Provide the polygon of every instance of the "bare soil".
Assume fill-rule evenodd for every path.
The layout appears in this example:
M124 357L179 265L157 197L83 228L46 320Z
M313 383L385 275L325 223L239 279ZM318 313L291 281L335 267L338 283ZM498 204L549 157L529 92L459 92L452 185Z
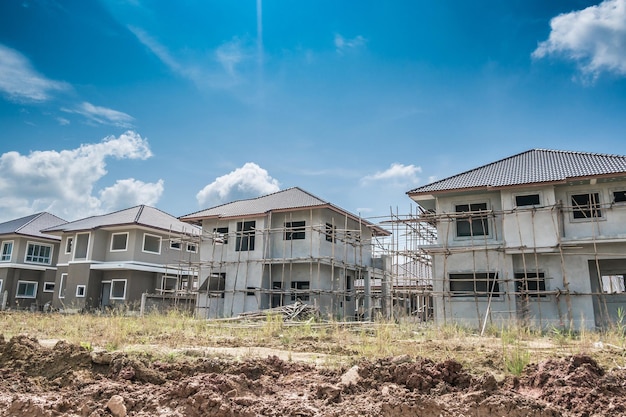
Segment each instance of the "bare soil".
M542 416L626 416L626 369L602 369L589 355L575 355L529 365L520 377L508 376L499 380L489 372L477 376L469 372L456 360L435 362L426 358L403 356L372 361L364 360L351 367L332 368L273 356L243 359L194 356L169 361L141 354L95 351L61 341L48 348L29 336L16 336L7 341L0 335L0 416L90 416L343 416L477 416L537 417Z

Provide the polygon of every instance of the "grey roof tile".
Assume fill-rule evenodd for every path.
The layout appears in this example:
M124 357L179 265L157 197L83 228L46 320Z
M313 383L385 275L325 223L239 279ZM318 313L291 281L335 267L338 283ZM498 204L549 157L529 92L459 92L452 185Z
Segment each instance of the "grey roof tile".
M419 187L407 192L407 194L426 194L434 192L486 187L500 187L562 181L569 179L615 174L626 174L626 156L579 152L538 149L533 149L474 169Z
M184 221L193 222L205 218L226 218L230 217L241 218L265 214L271 211L305 209L319 207L327 207L339 213L346 215L355 219L359 217L313 195L297 187L286 189L270 194L250 199L236 201L217 206L183 216L180 219ZM389 235L387 231L367 221L362 219L363 225L373 226L372 229L375 234L382 235Z
M144 226L165 231L198 235L200 234L200 228L181 221L177 218L156 208L144 205L140 205L134 207L102 215L94 216L70 222L59 226L46 229L47 232L71 232L76 231L89 230L114 226L137 225Z
M5 222L0 224L0 235L5 234L16 234L41 238L59 240L60 237L50 234L42 233L41 231L48 228L53 227L67 223L67 221L51 214L46 212L42 212Z

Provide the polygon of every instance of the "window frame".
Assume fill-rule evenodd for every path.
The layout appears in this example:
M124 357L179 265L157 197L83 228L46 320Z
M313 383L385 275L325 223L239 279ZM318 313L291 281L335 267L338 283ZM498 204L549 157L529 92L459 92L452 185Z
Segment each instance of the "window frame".
M126 299L127 289L127 279L111 279L110 297L108 298L111 300L124 300ZM124 285L123 295L122 297L118 297L114 296L114 292L115 284L123 281Z
M67 236L67 238L65 242L64 254L66 254L71 255L73 251L74 237L75 236Z
M180 283L178 277L173 275L167 275L165 274L161 276L161 281L160 290L164 292L175 292L179 290L180 290ZM168 280L173 280L175 281L175 285L173 289L168 289L166 285L164 284L166 284Z
M186 252L191 253L198 253L198 244L189 242L187 242L186 245ZM189 248L192 247L192 249Z
M47 293L54 293L56 284L55 283L54 281L45 281L43 287L42 292ZM50 289L50 284L53 287L51 288Z
M119 232L115 233L112 233L111 236L110 252L123 252L128 251L129 233L130 232ZM114 249L114 245L115 237L118 236L122 236L125 235L125 245L124 249Z
M513 194L513 206L516 208L524 208L541 207L543 204L543 197L541 192L525 192L521 193L517 193ZM538 202L535 204L521 204L523 205L518 204L518 198L529 197L532 196L537 196Z
M256 223L255 219L251 221L241 221L237 222L237 231L236 240L235 251L244 252L249 252L255 250L255 243Z
M306 240L306 221L299 220L301 221L290 221L284 223L285 231L283 235L283 239L292 241L295 240Z
M626 205L626 188L614 188L609 190L611 194L611 200L612 204L620 205ZM623 194L623 199L617 200L616 198L616 194L619 193Z
M26 246L26 250L24 258L24 263L40 265L51 265L52 263L53 254L54 246L51 244L44 243L32 241L28 241ZM34 255L34 248L33 250L33 254L29 254L31 246L35 247L46 248L50 249L47 256L47 262L41 262L33 260L31 259L35 258L39 258L46 259L46 258L40 255ZM30 256L31 260L27 260Z
M169 242L169 247L171 250L175 250L182 251L182 240L178 239L170 239Z
M227 245L228 243L229 228L228 226L226 227L214 227L213 230L213 242L214 244L223 245Z
M39 282L35 281L18 280L17 282L16 289L16 293L15 298L28 299L37 299L38 283ZM33 286L33 294L32 296L21 294L20 293L20 285L23 285L21 284L25 284L28 286Z
M331 223L326 222L325 225L325 239L327 242L334 243L336 242L336 226Z
M75 297L78 298L82 298L86 297L86 285L82 284L76 286L76 290Z
M89 257L89 253L91 242L91 232L81 232L76 234L74 238L73 249L73 260L87 260ZM79 246L80 238L86 236L86 244L84 248L84 256L82 256L82 246ZM80 248L81 251L78 257L77 252Z
M3 283L3 279L0 279L0 294L2 293Z
M455 239L465 240L479 238L491 238L492 226L490 217L491 207L489 200L476 200L459 203L453 203L455 216ZM460 234L459 229L460 224L469 224L469 234ZM483 233L479 234L475 233L476 228L474 226L474 222L480 222ZM461 213L474 213L484 211L484 215L477 214L462 216ZM473 210L473 206L477 205L484 205L485 209L479 209ZM459 211L459 207L467 205L468 211Z
M292 292L291 295L291 301L298 301L296 300L305 301L310 301L310 292L304 293L300 293L300 291L306 291L306 290L310 291L311 289L310 281L291 281L290 286Z
M12 257L13 253L13 249L15 246L14 240L7 240L2 242L0 250L0 262L11 262ZM8 254L4 254L5 248L6 246L10 246L10 250ZM4 259L6 255L7 257L8 255L8 259Z
M58 291L58 298L60 299L64 299L66 295L68 273L62 273L60 276L60 283Z
M151 254L160 255L161 253L162 241L162 237L159 235L152 234L148 233L144 233L143 235L142 252ZM154 238L158 238L158 252L147 250L146 249L146 239L147 237Z
M599 191L590 191L586 192L576 192L568 193L569 204L571 205L570 218L570 222L587 222L601 220L605 218L605 212L602 206L602 193ZM583 206L574 202L574 198L578 196L586 196L597 196L597 202L591 202L592 198L589 198L588 202ZM585 217L578 217L576 213L582 213ZM588 212L589 216L584 215ZM597 215L592 215L596 213L597 211Z
M498 273L496 272L462 272L454 273L448 273L449 292L453 298L489 298L490 294L492 299L499 299L503 296L500 287ZM471 283L473 288L471 291L465 288L459 289L453 289L453 282L454 282L461 286L466 286L468 285L463 283ZM478 288L478 283L485 283L485 289ZM493 290L489 291L489 282L494 282Z
M515 289L518 295L519 296L528 295L528 297L535 299L543 299L547 298L546 289L546 277L543 271L537 272L518 272L514 273ZM530 284L526 290L521 288L524 282L524 275L527 284L536 283L536 288L530 288ZM525 294L522 292L525 291Z

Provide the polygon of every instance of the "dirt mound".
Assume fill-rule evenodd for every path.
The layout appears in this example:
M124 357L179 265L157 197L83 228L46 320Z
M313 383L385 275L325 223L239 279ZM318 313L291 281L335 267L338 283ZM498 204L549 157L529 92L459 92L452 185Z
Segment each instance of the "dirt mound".
M527 394L551 404L556 405L570 412L574 415L586 416L601 415L626 415L626 371L619 369L607 373L591 357L584 355L577 355L564 359L550 360L537 364L529 365L526 369L524 375L519 382L520 386L516 391Z
M129 355L117 352L96 352L60 341L52 348L43 347L34 339L20 335L7 342L0 336L0 416L80 416L89 417L108 416L123 417L127 415L140 416L347 416L479 416L536 417L626 415L626 374L622 370L604 371L589 357L580 355L558 360L552 360L529 366L523 376L499 382L492 375L472 376L458 362L451 360L438 363L428 359L405 356L360 362L351 368L341 369L319 368L308 364L286 361L273 357L240 361L202 357L177 362L157 361L147 355Z

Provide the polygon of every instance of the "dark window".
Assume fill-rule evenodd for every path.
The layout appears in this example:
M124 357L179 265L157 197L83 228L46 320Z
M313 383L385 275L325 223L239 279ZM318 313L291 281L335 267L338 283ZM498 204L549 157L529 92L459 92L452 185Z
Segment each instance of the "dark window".
M237 222L237 226L236 251L253 251L255 247L255 237L254 233L255 225L255 221L247 221L243 222Z
M497 274L493 273L458 273L456 274L449 274L450 282L450 289L452 296L457 297L471 296L480 297L487 297L491 294L494 298L499 296L499 284L497 278Z
M305 239L305 221L296 221L292 222L285 222L285 240L301 240Z
M528 195L521 195L515 196L516 207L517 206L519 207L524 206L537 206L541 203L540 202L539 194L532 194Z
M626 191L614 191L613 194L613 201L616 202L626 202Z
M456 219L457 232L457 236L461 237L476 236L485 236L489 234L488 218L486 213L479 213L487 210L487 203L475 203L473 204L456 205L456 212L459 213L471 212L465 217L460 217Z
M225 287L226 273L212 273L208 278L208 289L210 297L221 298L225 298Z
M292 281L291 284L292 291L291 300L294 301L298 300L303 301L309 301L309 295L308 291L310 288L309 281ZM306 290L307 292L302 293Z
M123 233L119 234L113 234L112 237L111 247L111 251L123 251L127 250L127 246L128 234L126 233Z
M247 287L246 295L249 296L254 296L256 295L254 287Z
M336 227L329 223L326 223L325 228L325 237L326 241L330 242L334 242L335 241Z
M599 193L589 193L587 194L582 194L572 195L571 200L573 211L573 219L579 219L594 218L601 217L602 213L600 209L600 204Z
M228 242L228 235L229 231L228 227L218 227L213 229L214 241L215 243L222 244L227 244Z
M514 275L516 282L516 288L517 292L521 295L527 295L534 298L541 297L546 297L546 295L542 294L546 289L544 273L515 273Z

